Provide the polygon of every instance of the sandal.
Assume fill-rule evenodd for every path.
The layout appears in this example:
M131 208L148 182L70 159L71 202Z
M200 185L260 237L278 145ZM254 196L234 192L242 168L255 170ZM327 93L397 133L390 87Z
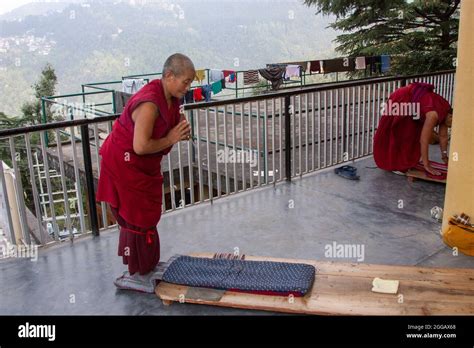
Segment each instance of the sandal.
M340 176L347 179L352 180L359 180L360 177L357 174L357 168L356 168L352 166L347 165L337 168L335 168L335 173Z

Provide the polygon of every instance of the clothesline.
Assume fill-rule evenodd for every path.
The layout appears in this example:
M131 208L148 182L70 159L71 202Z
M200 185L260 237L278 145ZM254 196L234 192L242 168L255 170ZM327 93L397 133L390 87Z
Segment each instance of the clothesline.
M273 90L278 89L285 81L289 81L293 78L300 79L309 72L309 75L316 74L322 74L342 72L349 72L370 69L371 73L384 73L390 70L391 58L387 55L380 55L376 56L369 56L347 57L319 60L306 60L283 63L267 64L266 68L254 69L244 71L240 71L220 69L197 69L195 78L201 85L193 88L188 92L184 98L184 103L190 103L202 101L210 101L212 95L220 94L227 84L237 84L237 77L239 73L243 74L243 86L256 85L261 81L260 77L270 82ZM207 84L201 84L207 78ZM127 81L128 85L132 82Z

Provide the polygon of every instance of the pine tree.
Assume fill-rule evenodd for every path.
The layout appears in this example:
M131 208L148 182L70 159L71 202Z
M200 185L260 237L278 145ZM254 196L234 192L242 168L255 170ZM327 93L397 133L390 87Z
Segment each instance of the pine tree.
M335 39L338 44L337 51L342 54L349 56L364 56L384 54L392 55L392 73L399 74L412 74L451 69L455 66L458 33L460 0L304 0L307 6L317 8L317 13L332 14L336 16L335 22L331 24L332 28L344 32Z

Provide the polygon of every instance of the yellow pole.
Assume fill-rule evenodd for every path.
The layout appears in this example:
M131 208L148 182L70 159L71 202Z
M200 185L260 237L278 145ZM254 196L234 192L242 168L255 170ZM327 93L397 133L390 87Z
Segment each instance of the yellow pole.
M458 47L458 61L456 75L456 82L454 94L454 111L449 154L449 161L442 230L446 232L449 216L463 212L474 219L474 112L473 108L474 90L474 42L473 38L474 28L474 0L461 1L461 8Z

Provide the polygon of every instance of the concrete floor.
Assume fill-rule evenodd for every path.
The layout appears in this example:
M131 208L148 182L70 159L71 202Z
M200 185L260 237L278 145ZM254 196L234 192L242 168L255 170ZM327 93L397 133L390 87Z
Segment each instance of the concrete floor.
M432 206L443 206L445 186L438 184L419 181L410 184L405 177L377 169L371 157L354 163L362 178L357 182L346 180L335 175L332 169L309 175L297 180L236 195L198 206L164 215L159 225L162 261L177 253L184 254L192 252L233 252L236 247L244 254L290 258L357 262L355 258L326 258L325 246L329 244L360 244L364 246L364 258L362 262L382 264L474 268L474 258L463 255L453 256L450 250L441 240L440 231L441 224L429 217ZM0 314L11 315L63 314L146 315L253 315L270 313L255 311L176 303L166 308L155 295L116 290L112 282L125 268L116 254L118 235L116 230L102 233L99 238L87 237L74 243L52 247L40 252L37 263L26 259L0 260ZM399 208L402 199L404 208Z

